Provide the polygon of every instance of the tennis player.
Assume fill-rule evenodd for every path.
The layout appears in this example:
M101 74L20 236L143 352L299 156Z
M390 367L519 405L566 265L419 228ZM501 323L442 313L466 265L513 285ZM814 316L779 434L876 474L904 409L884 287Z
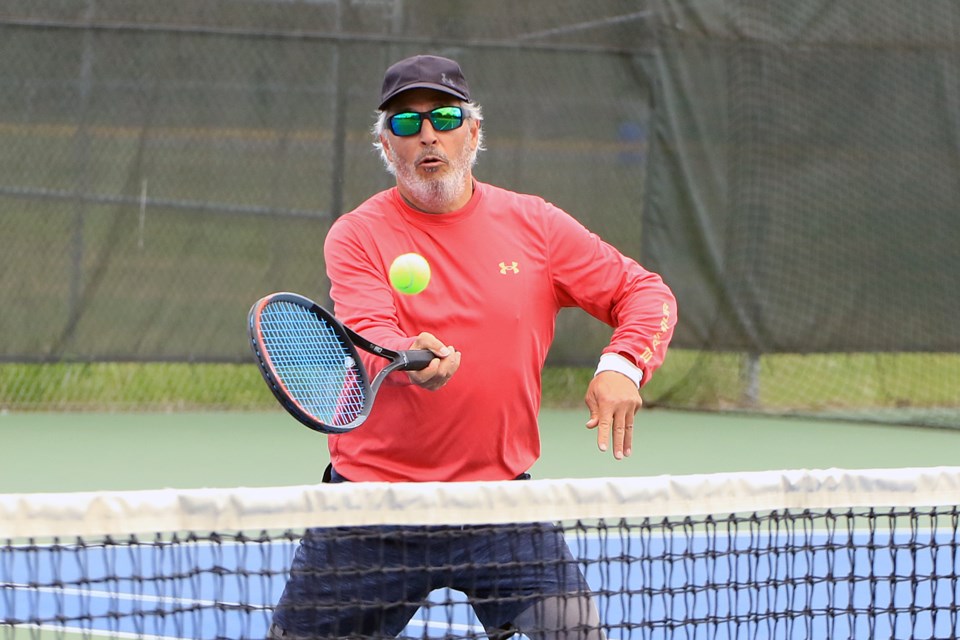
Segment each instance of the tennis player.
M542 368L555 331L555 319L561 308L577 306L615 329L586 392L587 428L596 429L598 447L618 460L632 453L634 418L642 403L639 390L662 362L676 322L675 298L660 277L619 252L563 211L538 197L516 193L476 180L472 169L483 146L482 115L457 61L422 54L399 61L386 70L374 132L375 145L397 182L336 221L325 240L324 255L337 317L370 340L392 349L430 349L437 356L426 370L389 375L365 424L351 433L328 436L331 462L325 480L335 482L473 481L523 479L540 454L538 423ZM287 586L276 609L269 637L295 639L346 636L393 636L400 633L430 590L446 587L465 592L490 637L507 637L519 631L535 639L603 638L601 622L583 577L557 528L540 525L518 530L514 527L417 529L357 539L329 529L309 530L298 549ZM390 288L387 271L397 255L418 252L431 264L432 277L425 292L406 296Z

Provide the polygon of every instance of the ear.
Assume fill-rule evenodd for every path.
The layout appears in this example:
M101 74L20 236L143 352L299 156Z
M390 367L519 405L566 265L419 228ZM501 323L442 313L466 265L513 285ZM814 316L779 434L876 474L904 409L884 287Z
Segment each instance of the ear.
M379 139L384 152L388 159L392 162L394 161L394 157L392 148L391 148L389 139L385 134L381 134Z
M482 121L472 120L467 121L473 125L470 136L472 148L476 148L479 140L480 127L482 126Z

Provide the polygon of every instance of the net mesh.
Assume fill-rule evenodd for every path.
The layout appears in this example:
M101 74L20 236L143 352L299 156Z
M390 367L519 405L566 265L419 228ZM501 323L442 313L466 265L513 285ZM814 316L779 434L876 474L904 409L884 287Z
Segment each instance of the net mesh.
M299 571L293 558L301 537L332 535L343 544L376 555L393 546L411 550L417 539L430 538L434 549L458 547L508 529L512 536L561 531L572 558L545 554L533 573L544 576L553 566L583 572L600 622L578 623L582 602L569 595L561 598L561 613L574 623L561 629L579 638L601 630L607 638L666 638L955 637L960 630L959 468L774 472L667 477L444 484L350 484L308 487L0 496L0 637L10 637L264 638L288 576ZM441 554L426 565L397 570L356 553L346 562L321 562L309 569L320 579L339 586L360 575L378 582L391 575L413 581L434 571L436 590L406 602L392 602L393 594L372 588L361 592L370 610L382 614L404 604L417 611L400 633L405 637L488 637L474 609L537 601L538 592L516 593L507 589L520 563ZM502 587L486 598L445 588L451 572L493 575ZM323 603L305 596L296 602L309 610L356 605L347 595ZM547 621L523 630L529 637L553 637Z

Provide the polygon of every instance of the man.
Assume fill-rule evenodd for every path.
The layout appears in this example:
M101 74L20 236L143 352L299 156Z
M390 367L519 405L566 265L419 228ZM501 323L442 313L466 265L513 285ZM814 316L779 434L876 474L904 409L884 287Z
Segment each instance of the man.
M618 460L632 453L634 418L642 403L639 388L662 362L676 320L675 299L660 278L619 253L561 210L536 197L510 192L475 180L472 169L483 143L482 116L457 62L426 54L397 62L385 73L374 140L397 186L374 196L334 223L324 243L325 260L337 317L372 341L392 349L428 349L437 356L424 371L392 374L381 388L374 409L364 425L351 433L330 436L328 481L460 481L521 479L539 456L540 373L553 337L556 315L562 307L578 306L615 328L586 393L588 428L596 429L598 447ZM434 531L410 531L399 541L386 542L373 535L356 544L326 530L308 531L295 558L291 578L275 614L272 638L398 635L416 609L429 590L445 586L464 591L491 638L519 631L533 638L601 638L600 621L587 587L558 530L550 526L518 531L505 527L439 535ZM413 251L425 257L433 269L429 286L419 295L404 295L391 289L387 273L394 258ZM495 574L484 565L501 548L547 563ZM410 570L426 558L448 558L462 552L481 566L463 571ZM382 573L360 575L359 567L375 560L388 568ZM334 579L316 572L332 566L349 569ZM339 613L330 611L337 602L350 602Z

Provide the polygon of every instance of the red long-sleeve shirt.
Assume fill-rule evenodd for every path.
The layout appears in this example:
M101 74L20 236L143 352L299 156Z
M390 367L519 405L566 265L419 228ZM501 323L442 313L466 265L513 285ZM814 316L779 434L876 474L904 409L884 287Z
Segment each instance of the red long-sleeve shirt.
M323 248L337 317L372 342L393 349L408 349L417 334L427 331L462 353L461 367L443 388L431 392L411 384L405 372L393 372L381 387L368 421L351 433L329 436L330 457L337 471L353 481L458 481L511 479L529 469L541 453L537 418L540 407L541 370L554 335L556 315L562 307L577 306L616 329L605 352L619 353L642 368L645 382L662 362L676 319L674 296L659 277L618 252L563 211L537 197L519 194L478 182L471 200L461 210L444 214L425 214L406 205L396 188L379 193L334 223ZM428 288L416 296L393 291L386 276L394 258L409 251L423 255L431 266L432 276ZM386 361L371 356L364 359L372 371Z

